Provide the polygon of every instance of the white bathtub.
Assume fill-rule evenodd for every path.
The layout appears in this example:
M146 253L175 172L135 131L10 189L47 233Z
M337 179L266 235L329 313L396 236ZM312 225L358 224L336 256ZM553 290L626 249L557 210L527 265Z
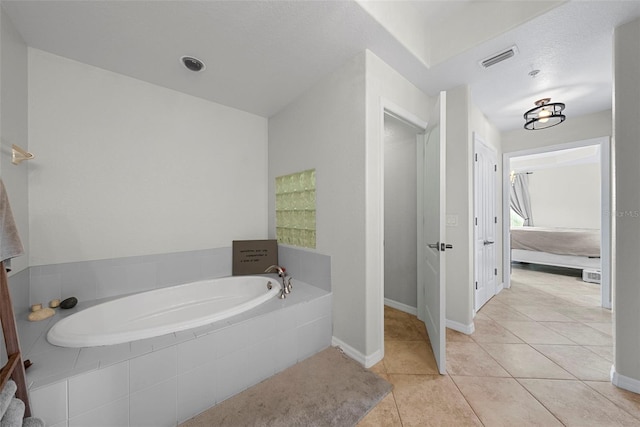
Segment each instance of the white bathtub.
M171 333L209 324L235 315L251 309L274 297L279 293L281 286L277 279L260 276L236 276L202 281L144 292L100 304L78 312L60 320L48 331L47 338L51 344L66 347L86 347L117 344Z

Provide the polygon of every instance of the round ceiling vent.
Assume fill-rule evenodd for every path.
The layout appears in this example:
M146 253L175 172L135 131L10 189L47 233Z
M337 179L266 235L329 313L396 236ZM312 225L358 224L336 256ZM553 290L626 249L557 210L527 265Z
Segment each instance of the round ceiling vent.
M200 60L194 57L190 56L184 56L180 58L181 63L188 69L194 72L198 72L203 71L206 67L204 63Z

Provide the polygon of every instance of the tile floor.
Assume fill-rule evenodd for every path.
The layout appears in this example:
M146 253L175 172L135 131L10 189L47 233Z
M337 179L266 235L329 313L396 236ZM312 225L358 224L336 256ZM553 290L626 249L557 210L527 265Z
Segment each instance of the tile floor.
M358 426L428 426L433 425L456 426L474 425L497 426L528 425L553 426L589 426L640 425L640 396L614 387L608 380L613 359L612 320L610 311L599 308L599 287L582 281L574 275L550 273L534 266L522 266L513 268L512 288L501 292L481 309L474 320L476 331L469 336L447 329L447 375L438 375L436 365L424 327L416 317L385 306L385 358L371 369L393 384L394 390L360 422Z

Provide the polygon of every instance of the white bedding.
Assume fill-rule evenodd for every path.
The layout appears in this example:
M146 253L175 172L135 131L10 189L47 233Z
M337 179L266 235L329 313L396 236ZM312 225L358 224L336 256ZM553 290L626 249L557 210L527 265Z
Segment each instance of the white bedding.
M600 230L588 229L558 228L532 227L515 227L511 229L511 248L520 250L542 252L552 254L596 258L600 258Z

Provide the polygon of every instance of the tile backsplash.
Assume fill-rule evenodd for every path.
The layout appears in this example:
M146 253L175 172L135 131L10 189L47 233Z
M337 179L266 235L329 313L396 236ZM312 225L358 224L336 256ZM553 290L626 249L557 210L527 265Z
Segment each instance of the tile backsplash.
M73 296L83 301L112 297L201 280L228 276L232 275L232 247L219 248L175 253L48 265L29 267L27 280L22 272L12 277L9 282L20 281L20 299L13 298L15 307L40 303L46 304L53 299L63 299ZM294 278L311 284L327 291L331 291L331 272L330 257L312 251L279 245L279 261ZM28 280L28 299L25 305L25 289L22 284Z

